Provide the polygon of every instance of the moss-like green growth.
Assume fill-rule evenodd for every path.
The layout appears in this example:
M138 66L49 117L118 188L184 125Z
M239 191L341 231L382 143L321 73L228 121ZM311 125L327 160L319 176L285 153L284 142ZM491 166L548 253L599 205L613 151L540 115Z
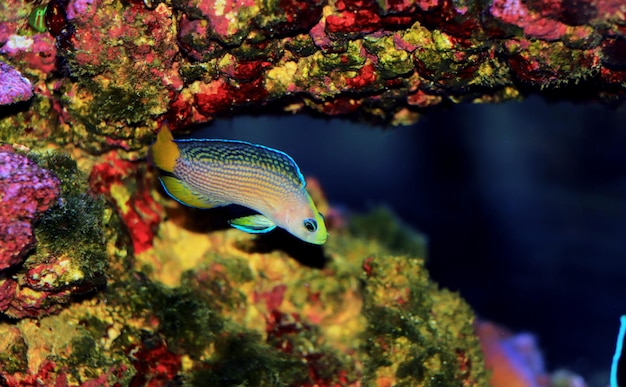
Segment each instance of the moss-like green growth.
M67 154L56 152L41 153L32 153L27 156L42 167L51 171L60 179L61 187L62 197L73 196L79 196L85 193L89 187L86 175L78 169L76 162Z
M366 214L351 216L349 224L349 229L352 235L358 238L362 238L376 241L388 249L389 253L395 255L401 255L405 254L411 256L425 258L427 253L427 241L426 237L405 224L387 207L379 207Z
M86 334L84 335L75 337L71 342L72 350L70 355L67 360L67 363L74 368L82 366L94 367L95 368L104 365L103 359L98 344L91 335Z
M219 337L215 347L216 354L211 361L206 363L206 368L192 374L190 382L191 386L278 386L301 385L308 380L306 368L302 362L266 345L258 333L248 332L236 333Z
M429 281L422 260L405 257L369 257L363 264L366 273L363 312L368 321L364 336L365 340L364 349L368 357L364 364L363 384L368 385L385 375L393 377L397 386L433 386L441 387L461 385L465 381L468 385L488 386L481 352L472 327L473 315L469 307L455 294L437 289L436 285Z
M7 337L3 337L0 343L0 369L4 373L10 374L18 372L25 372L28 368L27 345L22 336L18 334L14 331L10 331Z
M154 100L155 95L152 95L144 89L139 90L135 89L131 90L116 86L111 87L101 90L94 95L94 100L90 106L88 117L91 117L92 124L102 121L107 121L124 122L128 124L137 124L145 121L146 117L150 115L150 111L156 104Z
M188 271L182 274L181 279L181 287L194 290L198 296L214 310L221 313L225 310L232 310L240 307L246 303L246 296L237 286L255 280L247 262L243 259L231 258L226 258L215 255L210 257L210 264L207 266L203 266L193 271ZM212 269L217 266L221 268L221 270ZM204 273L199 277L198 272Z
M394 37L390 35L381 38L373 37L366 37L363 44L367 50L377 56L378 60L376 66L380 74L385 78L395 78L409 74L414 68L413 59L411 53L404 49L398 48L394 41Z
M317 51L317 47L309 34L300 34L285 42L285 48L291 52L298 57L304 57L312 55Z
M175 352L188 354L193 358L199 358L214 340L215 336L221 332L224 322L198 292L186 287L169 288L161 284L152 282L144 278L137 283L129 283L124 285L122 289L114 290L123 297L116 301L130 307L133 315L146 317L153 316L157 318L159 322L158 332L166 338L169 348ZM123 296L128 294L130 298Z
M106 252L106 243L103 225L106 204L103 198L92 195L89 191L87 178L78 168L75 161L69 156L61 153L49 153L37 155L30 155L38 164L54 173L61 181L61 197L58 203L48 210L39 220L34 229L38 244L36 253L25 262L25 267L34 268L49 261L49 256L69 261L61 267L57 267L59 276L50 285L55 288L90 283L87 289L92 289L103 285L108 264Z
M359 41L349 41L345 52L333 53L335 52L328 53L322 56L318 63L320 72L325 73L337 70L338 71L358 71L365 63L366 59L361 55L362 43ZM319 75L314 73L313 73L315 75Z

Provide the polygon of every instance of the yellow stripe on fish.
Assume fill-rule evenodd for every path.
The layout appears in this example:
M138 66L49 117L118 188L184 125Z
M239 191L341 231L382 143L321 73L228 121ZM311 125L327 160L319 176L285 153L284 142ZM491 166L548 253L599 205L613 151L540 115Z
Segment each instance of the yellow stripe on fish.
M236 204L255 210L258 214L235 219L228 221L232 226L241 230L252 233L269 232L277 226L283 228L295 236L309 243L322 244L326 241L328 234L322 217L305 188L305 180L294 160L286 153L264 146L236 140L204 139L194 139L174 140L168 127L164 126L158 133L156 142L151 147L152 158L157 167L163 172L159 178L167 193L182 204L199 208L208 208Z

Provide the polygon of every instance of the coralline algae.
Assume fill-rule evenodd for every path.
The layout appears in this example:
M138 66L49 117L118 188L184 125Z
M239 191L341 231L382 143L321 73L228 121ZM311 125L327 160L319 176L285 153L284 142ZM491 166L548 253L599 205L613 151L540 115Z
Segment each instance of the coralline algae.
M26 157L16 153L8 146L0 146L0 271L14 266L22 262L26 255L35 246L35 240L32 223L57 200L60 194L60 184L58 180L53 174L37 165Z
M0 61L0 105L6 105L30 99L33 95L32 90L32 86L29 80L25 78L15 69L4 62Z
M210 3L197 0L166 3L135 1L92 0L54 1L54 7L68 17L53 31L24 30L24 22L0 16L0 50L14 69L29 77L39 98L34 101L31 115L18 122L8 119L0 120L0 134L11 128L37 127L41 119L54 126L56 114L61 116L64 138L88 138L89 145L100 150L122 147L138 150L148 143L157 126L166 119L173 128L209 121L216 116L268 105L280 110L296 111L310 109L329 115L364 115L373 120L398 124L414 122L426 108L448 102L495 102L519 99L529 92L550 90L552 94L583 87L588 98L615 103L623 100L626 77L622 64L623 12L615 0L588 2L553 2L498 0L485 4L469 1L378 2L373 0L312 1L305 3L294 1L269 2L253 0ZM34 5L14 0L3 2L4 15L30 13ZM50 116L49 106L54 106L55 115Z

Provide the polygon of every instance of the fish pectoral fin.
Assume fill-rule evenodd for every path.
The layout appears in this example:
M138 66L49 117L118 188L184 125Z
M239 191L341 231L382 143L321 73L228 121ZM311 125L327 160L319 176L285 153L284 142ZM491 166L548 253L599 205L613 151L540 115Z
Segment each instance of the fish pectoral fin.
M230 220L229 223L231 226L240 230L250 233L265 233L273 230L276 226L270 219L262 215L257 214L238 218Z
M173 198L180 203L184 205L197 208L206 209L224 205L223 203L215 202L208 197L191 189L183 182L179 179L173 176L161 176L159 178L166 192Z

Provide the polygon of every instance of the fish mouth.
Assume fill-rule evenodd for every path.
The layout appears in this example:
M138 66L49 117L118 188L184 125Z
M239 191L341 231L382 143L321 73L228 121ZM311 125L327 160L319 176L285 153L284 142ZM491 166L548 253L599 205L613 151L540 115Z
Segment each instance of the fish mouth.
M317 237L313 243L319 245L321 245L325 243L326 242L328 237L328 233L327 233L322 237Z

